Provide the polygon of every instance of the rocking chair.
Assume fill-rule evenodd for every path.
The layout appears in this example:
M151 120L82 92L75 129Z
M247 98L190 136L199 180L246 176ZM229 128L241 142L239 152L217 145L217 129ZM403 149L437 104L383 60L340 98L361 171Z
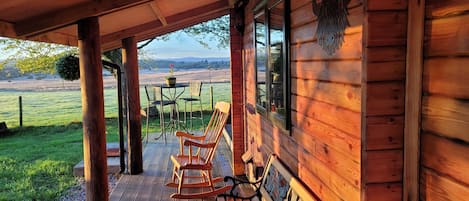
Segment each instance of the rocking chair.
M220 177L212 178L212 160L213 158L224 127L228 118L230 109L230 104L225 102L218 102L203 135L197 136L180 131L176 132L176 136L180 138L180 153L177 155L172 155L171 160L173 164L173 170L172 181L165 186L177 188L177 193L172 194L170 197L176 199L198 199L216 195L224 192L230 189L232 186L226 186L218 188L214 188L214 183L224 180ZM182 193L182 188L198 188L204 192L199 193ZM184 152L185 147L188 147L188 153ZM199 175L189 174L194 172L201 174Z

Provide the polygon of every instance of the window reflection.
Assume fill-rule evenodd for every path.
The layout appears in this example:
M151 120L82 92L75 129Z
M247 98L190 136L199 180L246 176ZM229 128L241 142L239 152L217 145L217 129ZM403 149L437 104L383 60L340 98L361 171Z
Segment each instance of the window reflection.
M270 111L275 112L284 116L285 114L285 100L283 95L285 86L284 79L284 68L285 64L283 55L284 39L284 30L283 32L284 19L283 15L284 11L284 2L282 1L270 9L269 16L269 46L270 44L269 52L270 74L271 83L270 86Z
M266 27L265 20L265 14L261 14L255 17L255 35L256 57L256 71L257 69L256 78L257 79L256 94L257 104L265 108L267 107L266 84L266 40L266 36L265 31Z
M288 53L287 44L288 36L286 36L284 27L287 19L285 14L288 9L289 1L283 0L267 0L260 3L255 10L254 25L255 62L256 72L256 101L258 112L267 117L274 123L287 129L290 125L289 103L289 84Z

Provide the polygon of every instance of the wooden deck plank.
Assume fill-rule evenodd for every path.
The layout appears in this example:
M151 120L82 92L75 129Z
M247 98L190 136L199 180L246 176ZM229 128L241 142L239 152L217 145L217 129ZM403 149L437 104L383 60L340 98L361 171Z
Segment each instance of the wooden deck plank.
M177 191L164 185L171 180L172 166L169 155L178 153L179 144L178 139L173 135L168 134L168 140L166 144L161 139L158 141L151 141L147 144L145 146L143 153L143 164L144 172L138 175L122 175L116 187L110 195L110 201L134 201L138 200L155 201L164 201L171 200L170 195ZM232 169L230 165L230 158L231 156L230 149L222 137L222 141L219 145L217 152L213 161L216 165L214 165L213 174L214 177L232 175ZM215 200L215 198L202 199L205 200ZM223 185L223 182L220 182L216 185Z

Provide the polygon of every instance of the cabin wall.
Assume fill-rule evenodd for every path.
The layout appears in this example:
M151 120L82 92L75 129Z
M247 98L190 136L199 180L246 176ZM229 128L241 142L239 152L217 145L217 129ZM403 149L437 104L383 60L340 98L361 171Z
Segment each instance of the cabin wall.
M422 117L420 179L420 194L421 200L466 200L469 193L469 133L469 13L469 1L456 1L426 0L425 29L423 84L422 109Z
M246 14L244 40L244 51L246 119L245 123L247 147L255 157L259 157L265 161L268 154L275 153L286 163L291 171L297 176L322 200L361 200L361 112L362 54L362 32L364 13L364 7L361 0L352 0L349 6L349 19L351 26L347 29L343 46L332 56L327 55L318 45L315 36L317 21L312 12L311 0L291 0L291 45L290 49L291 61L291 103L292 127L289 132L275 126L268 120L256 112L255 93L256 89L254 59L253 28L253 8L259 1L251 0L245 10Z
M363 127L362 138L363 146L362 159L363 167L362 171L363 181L363 200L402 200L403 156L404 119L405 99L405 77L407 34L407 0L384 1L380 0L367 0L366 5L364 44L365 51L363 89Z

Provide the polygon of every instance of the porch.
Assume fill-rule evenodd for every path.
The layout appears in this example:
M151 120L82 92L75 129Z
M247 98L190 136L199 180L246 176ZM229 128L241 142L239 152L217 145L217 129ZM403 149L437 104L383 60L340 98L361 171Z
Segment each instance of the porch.
M162 139L156 141L150 140L148 144L144 145L143 158L143 166L144 172L137 175L122 174L116 186L110 195L110 200L115 201L125 201L136 200L161 201L170 200L170 195L176 191L176 189L167 187L164 185L171 180L172 166L170 159L170 154L177 154L179 150L179 140L173 135L168 135L168 140L166 145ZM213 162L215 165L213 171L214 177L220 177L232 175L232 168L230 167L231 153L230 149L224 138L222 138L214 158ZM215 198L207 198L206 200L215 200ZM216 185L223 185L223 182L220 182ZM154 139L151 135L149 139Z
M230 29L233 143L233 167L215 170L215 175L246 174L240 155L247 150L261 157L274 153L284 160L289 169L298 177L322 200L465 200L469 192L469 156L468 118L469 110L469 87L467 87L469 55L469 13L469 1L408 1L350 0L340 17L351 26L339 29L344 41L332 55L321 47L317 36L319 21L317 2L308 0L276 1L258 0L252 1L232 0L176 1L122 0L118 5L110 1L70 1L67 6L52 2L24 1L11 1L0 8L11 9L12 2L19 2L17 8L36 8L28 12L18 9L0 16L0 35L13 38L35 40L79 46L81 63L84 139L84 154L86 163L87 200L108 200L107 187L105 153L105 135L101 67L101 51L123 47L123 71L127 77L128 122L129 172L137 176L124 176L112 194L111 200L167 200L172 191L163 186L170 174L169 155L175 151L177 145L152 143L146 146L142 159L137 42L157 36L230 13ZM273 72L275 61L271 55L278 56L283 74L284 89L279 91L284 101L281 110L276 105L278 96L269 91L277 90ZM270 40L270 36L282 35L282 46ZM216 158L216 164L227 164L220 159ZM269 87L265 94L258 92ZM279 113L285 118L277 118Z

